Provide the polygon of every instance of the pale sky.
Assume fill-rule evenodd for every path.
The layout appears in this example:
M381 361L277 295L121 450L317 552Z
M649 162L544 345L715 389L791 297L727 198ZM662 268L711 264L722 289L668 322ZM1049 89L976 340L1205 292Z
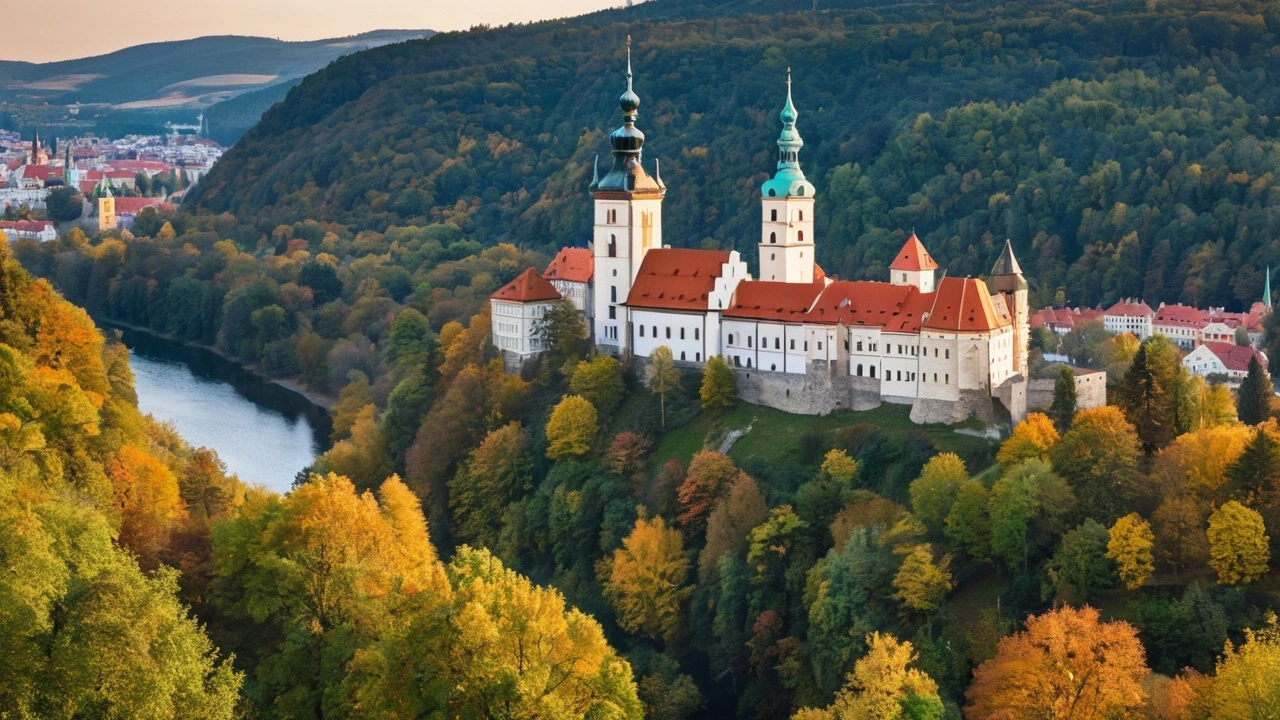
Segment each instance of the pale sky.
M0 46L0 59L40 62L92 56L143 43L227 34L273 37L285 40L308 40L351 35L377 29L413 29L458 30L481 24L495 25L578 15L624 4L624 0L348 0L170 0L140 4L134 0L98 0L65 17L51 10L53 4L39 1L17 0L5 3L5 25L11 29L26 28L32 31L9 32Z

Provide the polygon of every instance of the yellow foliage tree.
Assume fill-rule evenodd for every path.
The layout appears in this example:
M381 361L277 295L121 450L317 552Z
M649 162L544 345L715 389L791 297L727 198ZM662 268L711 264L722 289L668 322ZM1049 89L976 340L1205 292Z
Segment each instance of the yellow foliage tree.
M146 569L158 566L160 552L166 547L172 527L186 515L176 478L160 460L136 445L125 444L107 465L107 472L112 484L114 499L121 518L120 542L138 555L140 564Z
M1178 437L1160 452L1153 465L1153 474L1166 493L1175 494L1183 487L1198 498L1213 499L1225 482L1227 468L1240 457L1253 434L1251 428L1236 424L1207 427L1186 433Z
M955 453L942 453L931 458L921 471L921 475L910 484L909 491L912 508L915 515L930 531L941 532L944 520L949 513L960 486L969 476L962 460Z
M679 626L682 603L693 590L685 585L690 569L690 559L684 550L682 534L677 530L667 527L661 517L651 519L639 518L631 533L600 568L605 594L618 612L618 624L629 632L643 634L655 641L670 636Z
M1106 555L1116 563L1119 576L1129 590L1134 590L1141 586L1154 571L1154 559L1153 554L1154 536L1149 524L1136 513L1132 513L1117 520L1110 530Z
M566 397L554 408L546 428L548 447L546 453L547 457L554 460L585 455L589 450L597 432L597 411L591 403L581 396L574 395Z
M845 450L837 448L828 451L820 468L821 472L827 477L841 485L849 485L857 473L858 467L857 463Z
M903 708L907 703L917 708L927 708L924 712L912 714L911 717L943 717L943 707L936 684L927 674L910 666L917 658L910 641L899 641L891 634L874 632L866 637L869 652L856 662L853 670L847 677L845 686L839 691L832 705L822 709L805 708L793 715L792 720L895 720L904 717Z
M927 614L937 611L941 606L946 594L953 588L953 581L948 567L950 558L945 556L941 562L935 562L931 544L918 544L907 553L899 570L893 579L894 595L908 610L918 613Z
M1209 692L1209 709L1214 720L1249 720L1280 717L1280 632L1275 614L1268 611L1265 626L1258 630L1246 630L1246 642L1238 647L1227 641L1223 657L1217 663L1216 674Z
M1210 515L1207 532L1210 556L1209 564L1217 572L1219 583L1231 585L1251 582L1267 572L1269 557L1269 542L1261 514L1235 501L1230 501Z
M1036 458L1045 459L1050 448L1058 441L1060 436L1051 419L1045 413L1031 413L1014 428L1010 436L1002 445L997 455L997 460L1004 469L1010 469L1029 459Z

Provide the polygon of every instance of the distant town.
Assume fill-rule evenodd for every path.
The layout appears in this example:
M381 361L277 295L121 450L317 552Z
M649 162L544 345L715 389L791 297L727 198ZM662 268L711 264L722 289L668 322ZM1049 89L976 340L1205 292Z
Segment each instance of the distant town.
M171 209L180 203L187 190L204 176L224 151L220 144L194 134L130 135L115 140L88 135L70 138L46 137L39 128L20 131L0 128L0 232L11 241L28 238L44 241L56 239L59 229L75 224L104 229L130 229L134 218L146 208Z

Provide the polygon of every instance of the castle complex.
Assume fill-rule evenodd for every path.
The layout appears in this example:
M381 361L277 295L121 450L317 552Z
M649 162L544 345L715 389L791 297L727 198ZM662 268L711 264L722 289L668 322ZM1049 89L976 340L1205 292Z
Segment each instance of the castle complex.
M1020 420L1025 413L1029 331L1027 285L1008 241L988 278L938 277L939 267L913 232L890 265L888 282L842 281L827 276L815 262L815 188L800 168L802 142L788 76L775 176L762 185L758 280L736 251L671 248L663 243L661 210L666 190L656 163L651 176L641 162L645 136L636 126L640 100L634 91L628 50L627 88L620 100L624 125L611 134L612 164L602 178L598 164L590 189L594 198L593 236L589 248L564 248L541 276L532 268L491 296L494 343L514 365L541 351L536 332L539 318L557 303L568 301L583 313L597 351L643 359L665 345L677 361L699 364L720 355L736 370L743 400L798 413L819 414L842 408L868 409L884 402L910 404L915 422L958 422L974 416L986 422Z

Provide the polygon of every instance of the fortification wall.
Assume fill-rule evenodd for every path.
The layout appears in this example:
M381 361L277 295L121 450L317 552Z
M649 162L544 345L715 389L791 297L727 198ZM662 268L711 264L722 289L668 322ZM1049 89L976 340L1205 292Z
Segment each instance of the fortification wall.
M739 398L746 402L769 407L796 414L824 415L839 409L868 410L881 405L880 379L850 376L839 371L839 362L814 361L809 364L805 375L761 371L757 369L736 368Z

